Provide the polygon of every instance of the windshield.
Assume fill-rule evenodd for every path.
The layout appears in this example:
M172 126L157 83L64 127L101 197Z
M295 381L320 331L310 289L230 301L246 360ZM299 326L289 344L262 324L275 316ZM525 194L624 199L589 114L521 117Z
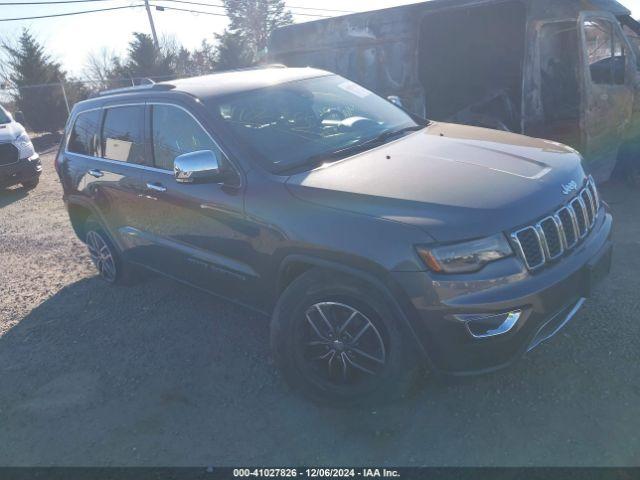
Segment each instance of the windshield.
M0 108L0 124L4 124L11 123L12 121L10 117L6 111L1 107Z
M371 146L389 140L392 133L420 127L412 117L396 106L366 89L339 76L331 75L287 83L217 99L209 106L217 117L221 117L229 127L238 142L249 147L254 155L271 171L282 172L311 164L324 157L339 157L339 153L351 153L359 146Z

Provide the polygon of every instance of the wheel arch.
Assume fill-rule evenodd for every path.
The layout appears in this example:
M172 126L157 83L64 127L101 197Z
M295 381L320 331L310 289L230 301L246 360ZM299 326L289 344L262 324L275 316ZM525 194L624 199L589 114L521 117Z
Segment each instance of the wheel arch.
M419 338L412 322L417 321L412 313L409 299L402 301L404 294L399 286L393 284L391 280L346 263L304 254L291 254L284 258L278 270L277 281L277 292L278 298L286 288L301 275L313 268L318 268L354 277L370 285L383 296L404 326L407 333L413 342L417 353L428 361L429 367L433 368L433 363L424 345Z

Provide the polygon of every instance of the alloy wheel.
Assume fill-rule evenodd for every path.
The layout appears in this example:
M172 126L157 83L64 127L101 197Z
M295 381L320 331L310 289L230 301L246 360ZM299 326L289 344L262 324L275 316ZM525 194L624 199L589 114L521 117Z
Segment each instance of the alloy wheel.
M338 386L356 385L380 374L387 363L387 351L382 333L369 317L359 310L346 304L334 302L319 302L306 309L301 341L302 358L306 367L322 380Z
M109 246L103 237L97 232L92 230L87 233L86 238L86 242L92 261L100 274L105 280L111 283L115 282L117 271L114 256Z

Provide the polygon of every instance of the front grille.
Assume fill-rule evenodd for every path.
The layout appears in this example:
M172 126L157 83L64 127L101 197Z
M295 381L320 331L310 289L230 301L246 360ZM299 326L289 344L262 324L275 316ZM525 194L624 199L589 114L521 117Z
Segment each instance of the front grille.
M8 143L0 143L0 166L9 165L18 162L19 158L19 152L17 148L13 145Z
M555 213L544 218L535 224L519 229L511 234L511 238L525 264L529 270L535 270L554 260L559 258L566 252L574 248L589 232L595 224L600 202L594 179L589 177L587 184L570 202Z

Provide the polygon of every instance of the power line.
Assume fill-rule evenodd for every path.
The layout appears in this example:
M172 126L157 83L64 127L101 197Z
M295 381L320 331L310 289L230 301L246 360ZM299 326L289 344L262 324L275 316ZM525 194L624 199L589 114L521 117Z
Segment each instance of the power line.
M190 0L158 0L156 1L169 2L173 2L177 3L194 5L211 7L216 8L224 8L224 5L215 5L208 3L199 2ZM302 16L316 17L321 18L330 18L330 16L318 14L311 14L305 13L291 12L295 15ZM162 5L156 5L156 9L158 7L172 10L187 11L191 11L187 9L180 9L176 7L170 7ZM202 13L207 14L210 12L200 12L192 11L193 13ZM213 15L221 15L216 13ZM223 16L227 16L226 14Z
M113 7L98 9L88 10L76 12L71 12L56 14L52 14L36 16L27 17L11 18L6 18L0 19L0 22L28 20L50 18L59 17L92 13L110 11L131 8L137 8L145 5L141 4L139 5L133 5Z
M0 2L0 6L17 6L40 5L72 4L79 3L109 2L113 0L39 0L41 1L18 2ZM288 9L320 11L343 13L356 13L353 11L342 10L336 9L330 9L319 7L318 8L288 5ZM179 3L188 3L205 6L218 7L225 7L221 4L207 3L193 2L182 0L162 0L165 1L169 1Z
M176 11L187 12L197 14L204 14L209 15L226 17L226 14L211 12L201 11L167 6L161 6L152 4L149 6L155 7L158 11L168 10L172 10Z
M115 0L39 0L41 1L29 2L0 2L0 6L19 5L27 6L30 5L62 5L76 3L111 2ZM301 10L311 10L321 12L351 13L355 13L354 11L346 10L339 10L331 8L324 8L320 7L316 8L310 7L301 7L294 5L288 5L288 9ZM186 3L191 3L195 5L200 5L210 7L224 7L224 5L212 3L189 2L182 0L162 0L167 2Z

